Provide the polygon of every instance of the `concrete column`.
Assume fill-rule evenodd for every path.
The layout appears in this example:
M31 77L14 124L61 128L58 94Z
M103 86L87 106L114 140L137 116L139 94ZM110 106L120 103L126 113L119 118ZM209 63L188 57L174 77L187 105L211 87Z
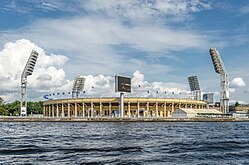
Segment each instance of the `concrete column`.
M49 105L49 115L47 116L51 117L51 105Z
M85 106L83 101L82 106L82 116L84 119L85 115Z
M69 102L68 105L68 117L71 117L70 104Z
M166 105L166 101L164 104L164 117L167 117L166 112L167 112Z
M187 102L185 105L185 108L188 108Z
M140 108L140 104L141 103L137 102L137 111L138 119L140 117L140 113L139 112Z
M179 103L179 108L181 108L181 103Z
M150 113L149 110L149 103L148 101L146 105L147 117L148 117Z
M73 116L77 118L78 116L78 110L77 103L75 103L75 114L74 112L75 116Z
M130 108L130 102L128 102L128 110L127 114L128 112L128 117L131 117Z
M143 112L143 117L146 117L145 111L146 112L145 108L142 109L144 109Z
M46 116L49 117L49 106L51 105L47 105L46 112Z
M193 107L192 103L190 106L191 110Z
M90 113L91 109L87 108L87 109L88 116L86 117L90 118Z
M55 114L54 106L52 103L52 116L54 119L54 112Z
M56 116L58 119L59 115L59 105L57 103L56 108Z
M173 112L174 112L175 109L174 104L173 102L172 105L171 110L169 116L171 117Z
M158 102L156 102L156 117L158 117Z
M46 117L46 105L43 105L43 117Z
M109 103L109 117L111 117L112 109L112 105L110 101Z
M124 93L121 92L120 95L120 110L119 117L123 118L124 116Z
M62 112L61 116L64 117L65 117L64 108L64 104L62 102Z
M94 115L94 109L93 102L91 102L91 116L93 119Z
M99 111L100 115L99 113L100 118L103 114L102 109L103 104L102 106L102 102L100 102Z

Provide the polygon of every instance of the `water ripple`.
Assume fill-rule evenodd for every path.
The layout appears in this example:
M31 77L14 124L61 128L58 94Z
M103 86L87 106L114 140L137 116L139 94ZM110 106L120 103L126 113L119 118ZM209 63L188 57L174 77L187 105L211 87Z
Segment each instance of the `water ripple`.
M105 123L51 123L0 123L0 164L73 164L108 164L112 165L120 164L124 165L132 164L136 165L151 164L191 164L249 164L249 123L138 123L113 123L109 122Z

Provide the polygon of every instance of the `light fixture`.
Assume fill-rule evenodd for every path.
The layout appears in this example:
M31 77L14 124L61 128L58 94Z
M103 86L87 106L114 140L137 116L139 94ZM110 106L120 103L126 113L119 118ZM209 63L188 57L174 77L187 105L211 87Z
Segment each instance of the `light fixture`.
M220 76L220 109L223 113L227 114L225 113L229 112L229 98L228 83L227 72L225 67L222 61L218 51L214 48L210 48L209 52L211 56L212 61L214 66L215 72L219 74Z
M85 78L82 76L77 76L74 80L72 91L72 98L78 98L80 91L83 91L84 89L85 82Z
M27 78L28 76L32 75L38 56L38 53L34 50L32 50L28 60L22 73L21 78L21 116L27 116Z

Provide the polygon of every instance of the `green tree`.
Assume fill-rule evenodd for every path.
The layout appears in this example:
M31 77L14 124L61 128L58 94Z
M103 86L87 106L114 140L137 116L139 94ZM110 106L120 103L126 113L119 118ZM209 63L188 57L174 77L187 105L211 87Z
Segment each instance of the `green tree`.
M0 97L0 114L1 116L5 115L3 116L8 115L8 111L6 110L3 98Z
M8 115L8 111L3 107L1 105L0 110L0 116L4 116Z
M0 106L3 106L4 102L3 98L1 96L0 98Z
M239 102L236 102L235 104L235 108L236 107L240 105Z
M19 116L20 112L20 101L17 100L13 102L5 104L3 99L0 96L0 115L9 115L14 116L18 114ZM41 101L39 102L28 102L27 105L27 111L28 115L31 114L42 114L43 109L43 105Z
M16 101L18 100L15 101L11 103L8 103L6 106L7 111L8 109L9 115L10 115L14 116L18 114L20 114L20 101Z
M43 107L42 106L42 102L28 102L27 109L27 113L30 114L41 114L42 112Z

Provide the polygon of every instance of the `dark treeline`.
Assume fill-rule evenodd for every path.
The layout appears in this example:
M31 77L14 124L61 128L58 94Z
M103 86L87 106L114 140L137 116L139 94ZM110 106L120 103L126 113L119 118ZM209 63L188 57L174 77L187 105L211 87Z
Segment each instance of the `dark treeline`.
M0 115L5 116L13 116L20 115L20 101L17 101L17 100L13 102L9 103L4 103L4 101L0 96ZM42 114L42 102L28 102L28 104L27 111L28 115L33 114Z

